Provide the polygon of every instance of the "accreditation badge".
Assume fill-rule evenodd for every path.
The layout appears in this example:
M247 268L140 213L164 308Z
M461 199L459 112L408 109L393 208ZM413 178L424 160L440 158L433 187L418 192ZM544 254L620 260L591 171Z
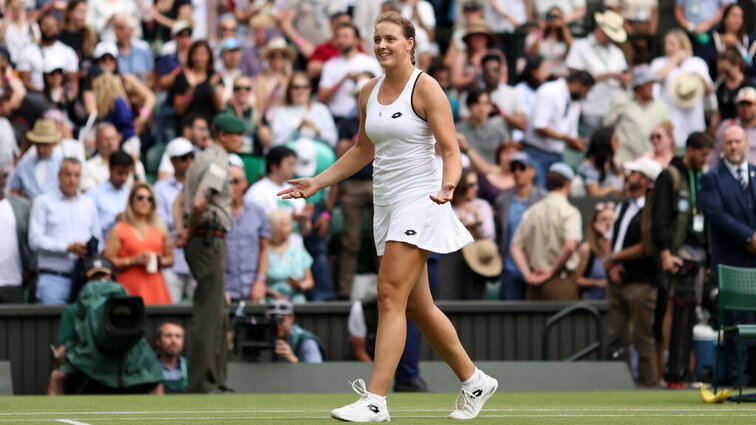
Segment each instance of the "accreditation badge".
M704 219L703 215L699 214L697 214L693 216L693 221L692 228L694 232L699 233L703 232L704 228Z

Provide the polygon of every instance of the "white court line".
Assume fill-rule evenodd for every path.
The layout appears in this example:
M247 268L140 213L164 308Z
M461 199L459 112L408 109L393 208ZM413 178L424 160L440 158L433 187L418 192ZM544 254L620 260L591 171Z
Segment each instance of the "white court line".
M55 421L59 422L64 423L71 425L90 425L90 424L73 420L62 419L58 419Z

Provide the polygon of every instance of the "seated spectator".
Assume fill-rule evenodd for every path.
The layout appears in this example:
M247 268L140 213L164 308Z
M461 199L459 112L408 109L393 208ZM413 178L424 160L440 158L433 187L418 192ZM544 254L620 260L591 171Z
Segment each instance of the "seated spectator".
M302 328L295 323L294 309L292 303L284 299L278 299L271 302L266 312L266 317L276 322L276 337L273 357L273 361L295 363L322 363L324 359L324 353L319 338L314 334Z
M649 156L653 159L664 169L670 162L673 157L676 156L677 150L673 136L674 132L672 122L667 121L656 127L652 132L650 139L653 146L653 153Z
M138 20L133 16L120 13L113 16L113 22L118 50L118 68L121 74L130 74L135 76L150 87L154 86L154 57L149 49L149 45L143 41L134 38L135 31L140 25Z
M577 170L585 186L585 191L588 196L601 197L621 193L623 185L623 180L614 156L618 147L619 142L613 128L602 127L595 132L590 142L586 156Z
M86 22L92 25L102 41L116 41L115 22L115 16L120 15L132 16L138 22L142 20L142 12L141 3L137 0L105 0L101 1L89 1L87 11ZM138 39L142 39L142 30L141 25L134 26L134 32L133 36Z
M245 140L240 153L250 153L254 155L262 156L271 146L271 129L263 123L261 110L252 107L254 101L253 84L251 78L244 75L241 75L232 82L233 93L228 101L225 112L232 113L244 121L246 129L244 136Z
M273 116L268 114L283 103L284 95L287 88L287 84L292 72L292 64L296 57L296 53L294 49L290 47L283 38L274 38L269 41L261 56L268 64L264 71L255 78L255 87L256 101L255 106L270 120Z
M173 394L186 393L188 384L188 372L187 361L185 357L181 355L184 347L184 337L185 333L183 327L173 322L165 322L158 328L156 340L157 354L157 358L163 371L163 389L166 394Z
M0 240L0 303L23 303L23 284L30 278L30 274L36 269L36 257L30 249L28 242L29 222L31 207L30 202L22 198L12 195L6 198L4 190L0 190L0 232L3 236ZM4 167L0 164L0 188L5 187L8 174Z
M478 187L478 177L471 169L465 169L462 173L459 184L454 192L454 196L451 202L455 213L462 223L470 232L474 239L478 239L483 238L493 240L495 236L495 231L493 219L493 211L490 205L485 201L477 197Z
M730 48L734 50L742 57L745 67L744 69L746 74L752 76L754 72L754 59L753 38L746 34L746 23L744 19L744 12L740 5L736 3L731 3L724 7L721 24L717 30L712 32L713 44L717 54L721 54ZM711 43L708 47L712 47Z
M614 215L615 202L599 202L594 208L586 241L579 246L578 251L580 262L575 272L575 279L580 291L582 299L599 300L606 298L605 292L607 284L607 273L602 262L609 244Z
M312 101L312 88L310 80L304 71L295 71L286 86L283 104L275 113L271 126L273 139L272 146L284 145L301 137L322 141L335 149L337 138L337 132L332 115L328 108L320 102Z
M157 304L171 304L171 297L159 268L172 267L174 261L172 247L169 234L158 216L154 191L148 183L138 182L132 189L128 198L128 202L122 221L117 222L108 235L104 253L113 263L118 270L118 282L133 296L141 296L146 305Z
M536 91L549 77L546 61L541 56L529 55L525 59L525 64L523 69L519 76L519 81L515 87L518 93L523 100L525 108L526 122L532 115L535 104L536 95ZM515 140L522 139L524 132L515 132Z
M243 199L244 193L248 187L248 182L242 163L232 164L230 170L231 184L233 201L232 212L233 226L226 236L227 252L227 258L225 280L225 291L231 300L250 300L254 303L263 303L265 298L269 250L268 243L271 236L270 225L264 210L257 204L250 202L245 203Z
M709 161L710 169L719 164L720 160L723 156L722 147L723 134L726 129L734 125L739 126L744 129L750 146L747 152L749 162L756 163L756 90L752 87L745 87L739 91L735 99L737 107L738 117L721 123L716 134L715 146Z
M265 68L262 53L267 46L269 40L268 33L276 27L274 19L269 14L263 13L258 13L250 19L249 25L252 35L253 46L247 48L242 51L241 62L240 66L243 74L244 75L253 79L262 73Z
M135 135L134 118L124 87L119 78L107 70L100 75L96 77L92 80L92 88L94 92L97 115L97 119L101 122L107 122L115 126L123 141L125 150L132 154L138 154L140 150L139 140L134 141L130 140ZM136 142L136 146L132 145Z
M479 84L478 76L482 74L482 67L481 60L486 54L489 48L493 47L497 38L490 30L486 21L481 18L470 21L467 25L465 34L463 40L466 46L465 50L458 52L451 67L451 83L453 87L459 90L466 90L477 88Z
M510 255L528 285L525 299L532 300L546 300L550 301L563 300L576 301L579 297L577 285L571 275L579 263L579 258L576 252L579 243L582 239L582 226L580 213L567 199L574 174L571 168L564 162L557 162L550 167L546 178L549 194L546 198L527 209L510 245Z
M514 155L518 152L519 145L513 141L507 140L502 141L495 153L496 165L489 164L473 149L469 146L464 136L458 133L457 137L460 147L461 152L467 155L472 166L478 174L479 179L478 196L492 204L502 193L514 187L515 181L510 166L510 161Z
M193 146L193 151L195 155L199 153L211 145L213 141L211 137L208 123L205 118L197 114L189 114L182 119L181 132L181 136L176 139L187 139ZM161 159L158 172L158 181L167 178L174 174L174 170L171 159L166 150Z
M553 7L543 15L544 19L539 21L539 29L528 34L526 38L526 49L528 54L532 56L543 58L546 73L547 76L560 78L568 76L568 71L565 59L572 44L573 38L565 20L563 11L557 7Z
M60 41L70 47L76 52L80 62L86 59L92 58L93 53L97 40L97 35L92 27L86 23L86 17L88 8L87 4L87 0L70 0L66 3L61 20L61 24Z
M51 109L44 113L42 119L54 122L58 131L61 135L61 139L59 143L53 145L53 155L57 155L63 158L70 157L74 157L78 159L83 163L86 161L85 150L81 142L73 138L73 124L64 113L56 109ZM37 157L37 152L36 148L33 143L23 154L22 159L30 157Z
M206 41L198 40L193 43L189 50L186 64L176 78L171 90L177 115L182 116L193 113L197 113L209 123L222 108L223 83L220 75L215 71L212 51Z
M308 40L302 39L302 43L298 47L301 54L308 59L307 66L307 75L314 81L319 80L324 66L327 61L335 57L339 57L340 51L335 39L336 30L341 26L345 24L352 24L352 19L350 14L345 11L337 11L330 16L330 23L331 31L334 36L329 40L317 45L312 45Z
M397 12L410 21L415 26L415 57L419 70L427 71L431 61L431 55L438 53L438 47L435 42L436 36L436 14L434 10L434 6L427 0L400 0L395 3L398 8Z
M30 157L19 162L15 173L11 179L10 184L11 193L33 200L44 193L54 190L58 185L57 175L63 158L53 152L53 147L61 140L61 135L52 121L40 119L36 121L32 130L26 133L26 140L34 144L37 153L36 157Z
M84 166L81 179L81 190L84 192L103 183L109 179L109 159L111 154L119 149L121 137L113 124L106 122L101 122L95 126L95 146L98 153L88 160ZM145 181L145 173L143 165L139 160L135 162L134 176L130 176L126 183L127 187L131 187L135 178L142 181Z
M220 50L220 55L221 61L216 62L216 70L221 76L224 88L222 99L222 106L226 104L233 94L234 80L243 75L240 69L240 62L241 58L240 54L241 44L237 38L226 38L221 41Z
M433 62L429 68L428 73L432 78L436 80L446 95L451 107L453 118L456 124L459 120L459 113L460 103L456 96L456 91L451 87L450 69L445 65L439 62Z
M111 155L109 161L109 178L106 182L89 190L86 194L94 203L98 211L99 222L102 228L102 234L107 235L121 213L126 209L130 190L126 183L128 179L133 174L134 164L133 158L123 150L118 150Z
M183 138L178 138L169 143L166 149L166 153L174 170L174 175L156 182L154 188L159 217L165 225L170 235L174 235L176 231L173 216L173 204L180 191L182 190L187 171L194 159L194 148L190 142ZM172 267L162 269L163 276L174 304L181 302L185 297L191 299L197 284L192 275L184 255L184 249L173 245L174 263Z
M753 83L748 80L744 74L745 66L741 55L734 49L727 49L718 56L717 63L717 68L719 72L718 84L716 90L717 105L718 107L711 119L710 128L717 129L720 123L724 121L733 119L737 117L737 108L735 99L739 91L745 87L753 87Z
M306 302L305 293L315 285L310 268L313 262L312 258L298 239L291 242L290 237L293 229L291 212L283 210L275 210L268 214L270 222L270 241L268 251L268 266L266 280L266 294L268 299L278 299L283 298L298 304Z
M44 86L42 93L50 104L55 108L65 112L67 114L72 110L75 99L71 97L70 86L65 86L65 79L62 61L54 57L46 57L44 60L43 74Z
M85 258L88 254L88 243L93 239L99 242L103 240L96 207L90 199L82 195L78 192L82 166L78 159L67 158L62 161L58 175L59 187L38 197L33 204L29 227L29 244L31 249L37 253L38 261L36 298L43 304L65 304L69 299L72 289L72 275L77 258Z
M491 104L490 95L484 91L478 90L474 90L469 92L465 103L470 112L470 116L468 120L461 123L457 127L457 132L463 135L467 143L488 163L496 163L495 152L503 140L511 140L511 135L507 130L502 118L499 116L490 117L491 109Z
M173 87L177 77L187 62L189 50L192 44L192 24L188 21L179 19L173 23L170 32L172 40L164 45L156 62L157 71L155 91L170 91ZM157 141L164 143L177 137L177 127L180 133L181 122L177 118L173 96L167 95L160 108L157 123Z
M0 25L0 36L4 42L3 45L7 48L10 55L10 60L14 63L18 63L21 57L22 51L27 45L34 44L38 36L35 32L35 22L28 18L24 0L10 0L6 2L6 6L2 22Z

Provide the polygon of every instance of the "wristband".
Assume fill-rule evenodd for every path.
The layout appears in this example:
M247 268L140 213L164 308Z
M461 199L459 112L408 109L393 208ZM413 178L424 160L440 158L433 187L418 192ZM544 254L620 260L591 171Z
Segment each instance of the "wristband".
M304 45L304 39L300 36L301 37L297 37L294 41L295 46L300 47L303 43Z
M181 95L183 101L187 103L191 103L193 96L188 94L185 94Z
M148 117L151 115L151 111L148 109L144 107L140 108L139 109L139 115L142 116Z
M258 274L256 277L257 280L264 282L266 281L266 276Z
M181 71L181 65L177 65L172 72L174 75L178 75Z
M325 219L330 221L331 219L331 215L328 211L324 211L321 215L321 217L324 217Z

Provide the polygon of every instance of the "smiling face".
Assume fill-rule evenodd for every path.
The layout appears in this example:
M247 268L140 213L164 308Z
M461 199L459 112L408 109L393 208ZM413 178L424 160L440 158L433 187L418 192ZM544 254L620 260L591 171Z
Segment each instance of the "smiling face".
M135 214L140 217L146 217L150 214L154 207L154 199L150 191L146 188L142 187L137 190L134 194L132 201L132 207Z
M311 95L311 91L310 82L305 75L297 74L292 80L290 85L289 90L291 90L291 100L293 105L303 105L307 103Z
M743 28L744 20L744 14L742 9L738 5L734 5L730 7L727 13L724 17L722 22L726 32L736 34Z
M391 22L382 22L376 26L374 38L374 50L376 57L383 68L390 68L407 61L414 45L414 38L407 39L404 34L402 28L398 25Z
M749 143L745 132L740 126L731 126L725 130L722 136L722 149L725 156L728 161L733 164L739 165L747 159L747 153L749 149Z
M252 82L250 78L245 76L243 76L236 79L233 86L233 97L236 102L240 104L247 104L249 100L252 89Z

